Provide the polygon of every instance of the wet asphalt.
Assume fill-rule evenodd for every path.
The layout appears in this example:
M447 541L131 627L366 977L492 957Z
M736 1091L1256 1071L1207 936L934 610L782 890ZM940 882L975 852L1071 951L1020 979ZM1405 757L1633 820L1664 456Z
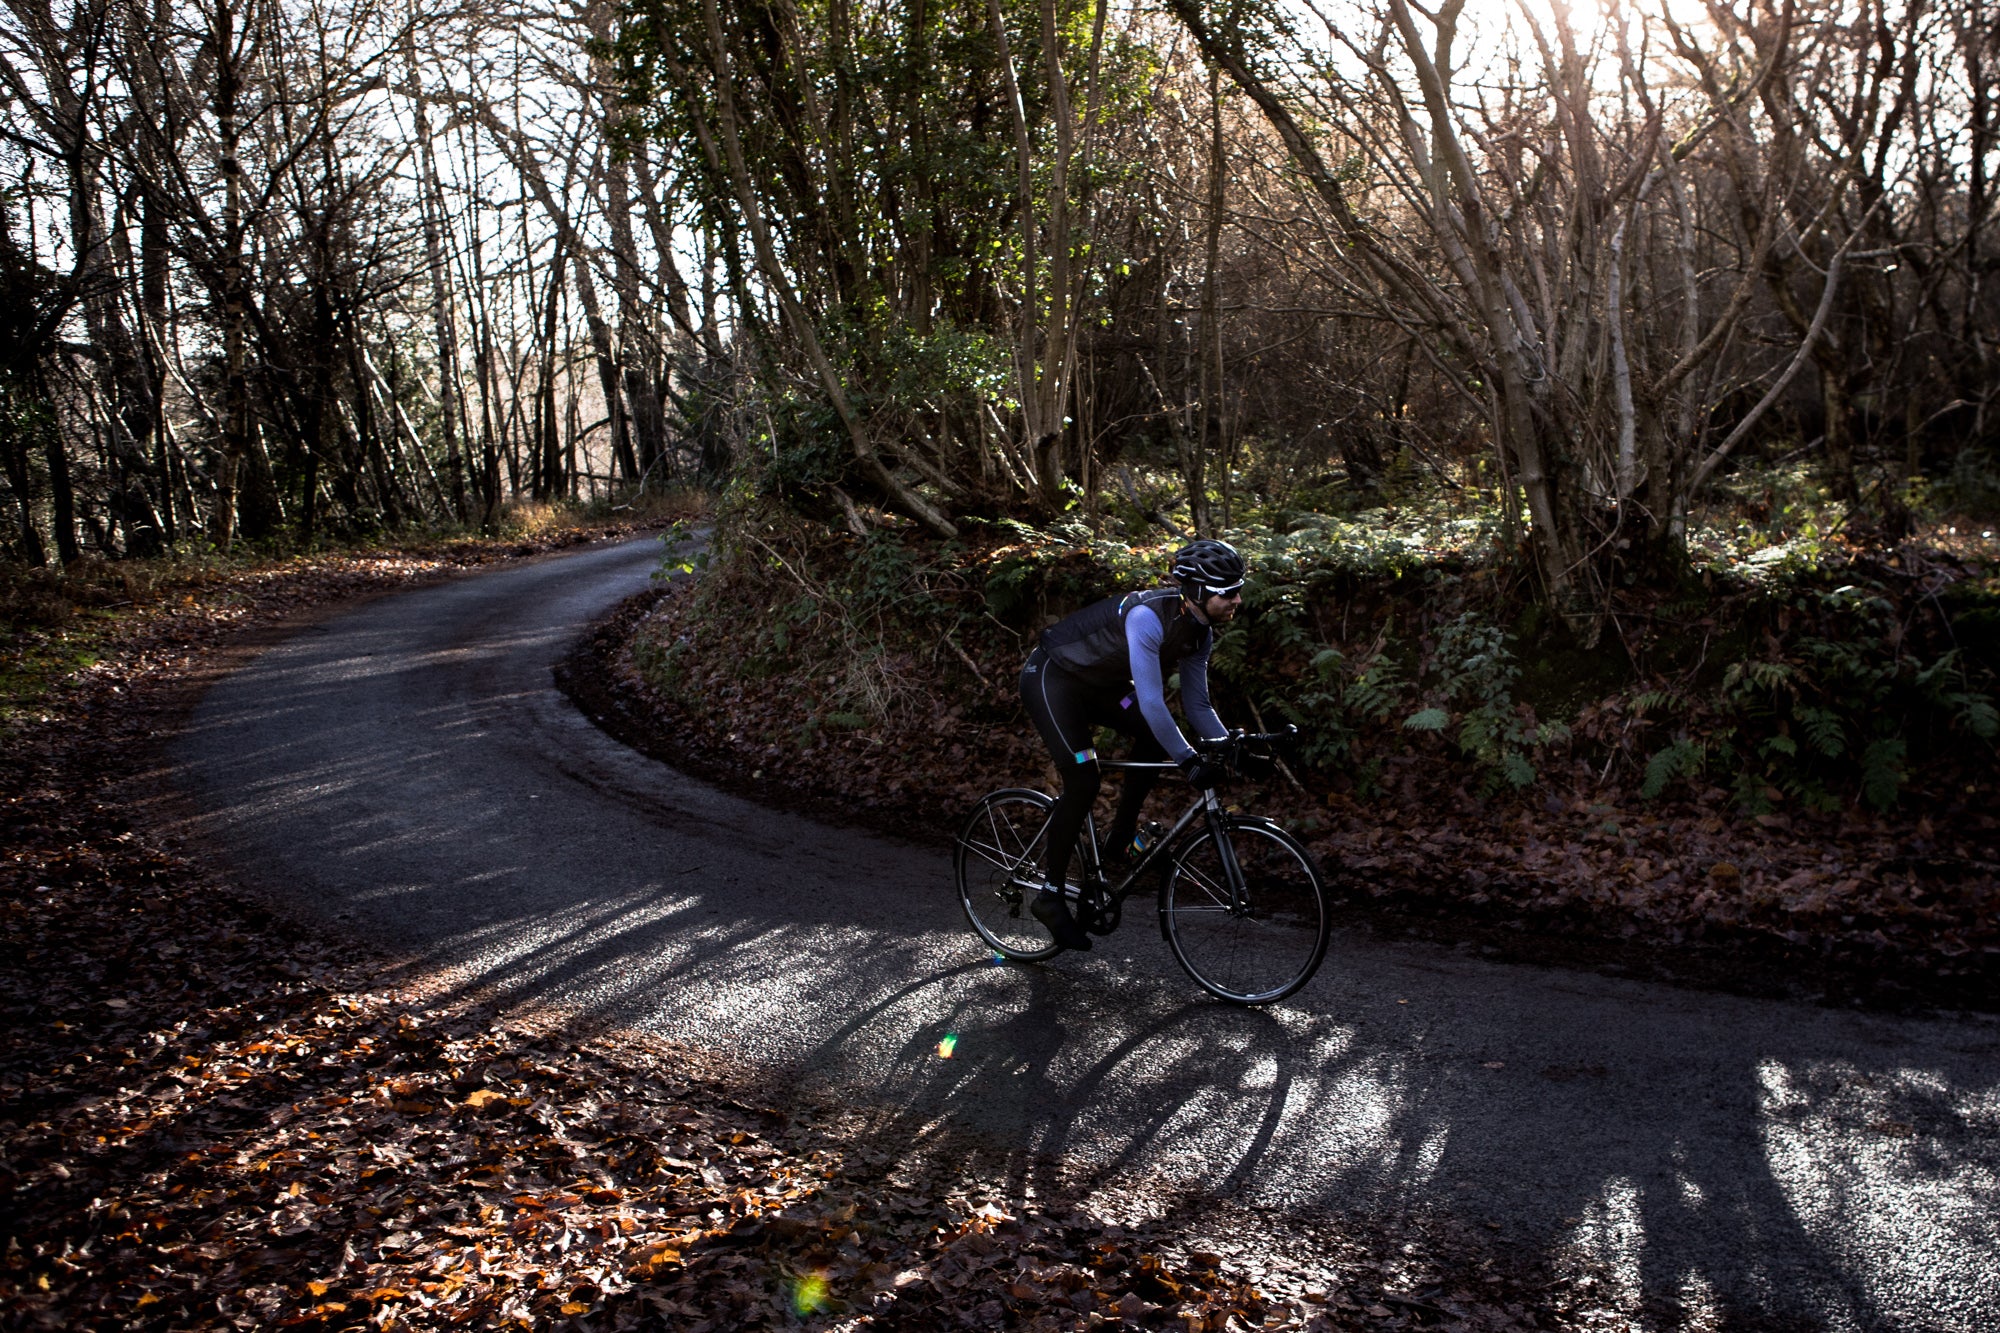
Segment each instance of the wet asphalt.
M1906 1017L1746 999L1586 974L1488 962L1436 946L1338 934L1319 977L1285 1004L1250 1012L1207 1001L1179 971L1142 911L1090 955L1003 967L978 948L955 905L948 854L814 822L722 793L607 739L552 686L552 666L596 619L647 582L661 562L658 540L643 538L510 566L369 603L301 631L213 687L175 747L178 778L200 813L193 831L223 848L243 877L306 916L404 953L455 987L629 1024L746 1062L808 1092L863 1100L909 1143L972 1141L1022 1195L1074 1178L1196 1186L1258 1206L1395 1220L1442 1215L1592 1267L1635 1328L1775 1315L1833 1329L2000 1329L2000 1024L1985 1016Z

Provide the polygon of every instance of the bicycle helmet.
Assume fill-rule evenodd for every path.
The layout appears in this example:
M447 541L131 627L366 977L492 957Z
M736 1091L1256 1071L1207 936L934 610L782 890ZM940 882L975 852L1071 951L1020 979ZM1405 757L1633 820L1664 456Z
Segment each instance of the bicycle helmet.
M1241 555L1230 545L1222 541L1204 538L1194 541L1175 553L1171 573L1180 583L1183 594L1198 603L1213 595L1227 595L1240 589L1245 579L1246 564Z

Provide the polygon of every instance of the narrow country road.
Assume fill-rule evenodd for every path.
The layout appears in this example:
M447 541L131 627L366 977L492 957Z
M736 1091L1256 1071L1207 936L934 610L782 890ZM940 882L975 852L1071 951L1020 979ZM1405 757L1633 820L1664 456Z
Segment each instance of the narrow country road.
M508 567L374 602L301 632L214 687L175 754L201 825L251 881L342 929L389 942L465 987L588 1011L745 1059L818 1092L844 1088L885 1108L914 1144L949 1130L990 1144L996 1165L1029 1191L1058 1158L1113 1179L1148 1177L1224 1191L1249 1203L1388 1219L1437 1210L1603 1264L1639 1327L1764 1313L1830 1328L1990 1330L2000 1326L2000 1025L1984 1018L1913 1019L1725 997L1589 975L1492 964L1436 947L1339 936L1318 979L1286 1005L1246 1013L1201 999L1140 912L1093 954L1038 967L994 966L958 915L947 854L822 825L721 794L607 739L552 687L551 666L595 618L648 582L661 546L642 539ZM959 1035L952 1061L933 1052L945 1032Z

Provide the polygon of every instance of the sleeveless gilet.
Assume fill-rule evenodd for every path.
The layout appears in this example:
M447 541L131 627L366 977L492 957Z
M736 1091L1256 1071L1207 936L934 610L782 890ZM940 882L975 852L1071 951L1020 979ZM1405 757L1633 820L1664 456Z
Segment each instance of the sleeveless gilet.
M1092 684L1114 687L1132 681L1125 618L1140 606L1151 606L1165 628L1160 654L1162 679L1172 675L1182 660L1207 650L1212 641L1212 628L1179 611L1180 591L1172 587L1132 592L1121 598L1107 598L1075 613L1042 632L1039 642L1050 658L1070 674Z

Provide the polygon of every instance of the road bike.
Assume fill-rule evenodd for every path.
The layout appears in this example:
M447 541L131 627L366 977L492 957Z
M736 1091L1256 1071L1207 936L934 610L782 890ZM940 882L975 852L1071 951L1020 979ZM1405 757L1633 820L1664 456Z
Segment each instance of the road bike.
M1087 819L1063 890L1081 927L1097 936L1107 935L1121 923L1123 901L1143 882L1157 876L1159 929L1177 961L1197 984L1222 1000L1245 1005L1269 1004L1294 993L1311 979L1325 955L1331 923L1323 880L1308 850L1270 819L1229 811L1212 789L1199 790L1174 825L1152 838L1114 882L1106 874L1093 819ZM961 903L971 926L998 957L1023 961L1047 959L1061 950L1027 908L1043 884L1042 851L1054 798L1038 790L1010 788L989 793L977 804L955 840L954 867ZM1257 748L1290 739L1296 729L1272 733L1234 733L1225 741L1203 743L1204 756L1234 773ZM1100 760L1106 770L1178 771L1176 764Z

